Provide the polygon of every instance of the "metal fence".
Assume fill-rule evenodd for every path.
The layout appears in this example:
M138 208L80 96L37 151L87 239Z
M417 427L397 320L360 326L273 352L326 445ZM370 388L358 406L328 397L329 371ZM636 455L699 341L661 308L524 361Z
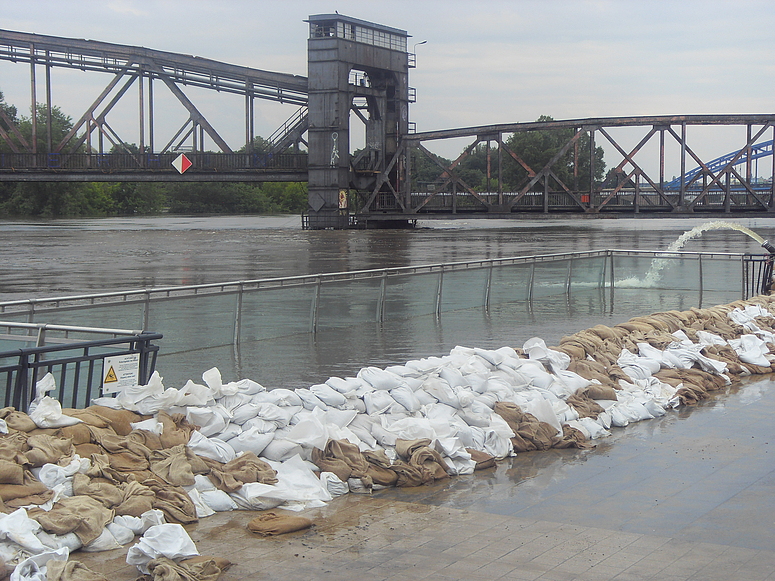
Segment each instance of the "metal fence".
M57 388L51 395L67 407L84 407L95 397L101 395L100 391L104 384L129 381L145 384L155 369L159 347L151 342L162 339L162 334L137 331L41 324L0 322L0 338L6 346L13 343L22 344L22 348L0 352L0 396L5 407L12 406L25 412L33 397L36 383L48 372L54 376Z
M163 330L174 323L185 322L187 341L195 334L205 342L238 343L247 336L252 339L306 332L314 333L322 327L343 327L368 321L378 323L393 318L408 318L478 307L488 308L495 303L538 300L545 297L603 288L613 299L616 293L639 288L673 289L695 293L698 306L713 294L723 293L726 301L762 292L763 272L752 265L765 264L769 257L737 253L663 252L628 250L600 250L345 272L111 292L87 295L21 300L0 303L0 317L9 321L31 323L41 320L61 325L98 324L105 321L129 327Z

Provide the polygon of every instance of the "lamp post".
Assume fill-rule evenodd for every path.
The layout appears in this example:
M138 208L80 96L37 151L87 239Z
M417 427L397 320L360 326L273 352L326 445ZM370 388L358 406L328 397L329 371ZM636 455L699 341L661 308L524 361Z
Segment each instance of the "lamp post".
M414 44L412 53L416 54L416 48L418 45L422 45L427 43L428 42L427 40L423 40Z

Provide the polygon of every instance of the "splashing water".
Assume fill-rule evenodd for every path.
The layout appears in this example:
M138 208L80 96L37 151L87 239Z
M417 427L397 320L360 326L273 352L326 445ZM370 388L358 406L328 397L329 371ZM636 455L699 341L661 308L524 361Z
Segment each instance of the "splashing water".
M690 230L685 232L672 243L668 246L667 251L676 251L681 249L687 241L700 236L706 231L728 229L740 231L748 236L760 244L764 242L763 238L745 226L731 222L723 221L712 221L696 226ZM653 287L661 279L662 271L668 263L668 258L654 258L644 280L644 286L649 287Z

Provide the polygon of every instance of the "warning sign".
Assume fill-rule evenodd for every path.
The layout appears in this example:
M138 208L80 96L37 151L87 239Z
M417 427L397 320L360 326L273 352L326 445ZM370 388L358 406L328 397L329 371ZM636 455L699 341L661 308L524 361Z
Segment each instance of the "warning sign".
M103 371L102 394L112 394L128 387L132 387L138 385L139 375L139 365L140 355L136 353L124 355L107 357L103 358Z

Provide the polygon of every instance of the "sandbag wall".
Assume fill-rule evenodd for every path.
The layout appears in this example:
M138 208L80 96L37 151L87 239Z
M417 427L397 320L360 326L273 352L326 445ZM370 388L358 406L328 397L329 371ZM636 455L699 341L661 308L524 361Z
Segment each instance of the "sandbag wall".
M696 403L741 376L772 371L775 320L771 297L762 296L712 308L656 313L610 327L600 325L563 338L559 346L548 348L541 339L530 339L520 348L485 349L457 347L446 356L427 358L381 369L367 366L354 377L337 378L303 389L267 389L251 380L223 383L217 368L203 373L203 384L190 381L180 389L166 388L157 373L147 385L131 387L84 410L63 409L45 393L55 387L50 376L41 381L29 415L7 407L0 412L0 530L0 557L12 565L42 550L103 550L125 545L154 522L190 523L221 510L313 507L345 492L367 492L384 486L415 486L494 465L494 461L517 453L559 447L586 447L613 428L664 415L671 406Z

